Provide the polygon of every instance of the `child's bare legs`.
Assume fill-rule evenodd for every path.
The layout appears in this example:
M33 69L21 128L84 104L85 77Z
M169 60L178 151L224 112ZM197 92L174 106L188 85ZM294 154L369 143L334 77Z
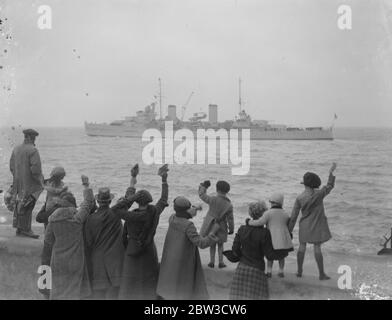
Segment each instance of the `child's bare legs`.
M271 260L267 260L267 277L269 277L269 279L272 275L273 260L269 261Z
M319 279L322 280L328 280L331 278L327 276L324 271L323 256L321 250L321 243L318 244L314 244L314 254L315 258L319 271Z
M306 250L306 243L300 243L300 245L297 254L297 277L302 277L303 268L303 264Z
M279 259L279 271L278 276L282 278L284 277L284 273L285 259L281 259L280 261Z
M215 258L216 248L216 244L214 244L210 246L210 264L209 262L208 267L213 268L214 268Z
M223 243L219 243L217 244L218 248L218 254L219 264L219 268L225 268L226 266L223 261Z

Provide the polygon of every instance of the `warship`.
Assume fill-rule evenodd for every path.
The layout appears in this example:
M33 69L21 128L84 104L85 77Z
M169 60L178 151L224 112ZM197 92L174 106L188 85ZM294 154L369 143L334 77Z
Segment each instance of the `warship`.
M91 123L85 122L85 130L87 135L92 136L121 137L126 137L141 138L145 129L154 128L165 131L165 121L173 121L173 130L188 129L195 131L198 129L209 129L218 130L223 128L227 130L234 129L250 129L250 140L333 140L333 125L327 128L319 127L296 127L270 123L266 120L252 120L251 117L243 108L241 96L241 79L239 82L239 112L235 119L222 122L218 122L218 106L215 104L209 104L208 109L208 115L204 112L199 112L195 113L185 122L184 117L186 107L193 95L193 91L186 102L182 107L182 114L179 119L177 115L177 107L174 105L168 105L168 112L166 117L162 118L162 105L161 82L159 78L159 85L160 91L158 96L159 100L160 116L157 120L156 107L158 103L156 100L142 110L137 111L135 116L128 116L121 120L116 120L110 123Z

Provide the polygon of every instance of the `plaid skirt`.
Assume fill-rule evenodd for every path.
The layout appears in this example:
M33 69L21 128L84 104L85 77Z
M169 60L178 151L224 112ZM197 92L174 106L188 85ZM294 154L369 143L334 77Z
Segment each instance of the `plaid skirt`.
M265 300L269 299L268 281L264 271L244 264L243 263L239 263L237 268L231 285L230 294L230 300Z

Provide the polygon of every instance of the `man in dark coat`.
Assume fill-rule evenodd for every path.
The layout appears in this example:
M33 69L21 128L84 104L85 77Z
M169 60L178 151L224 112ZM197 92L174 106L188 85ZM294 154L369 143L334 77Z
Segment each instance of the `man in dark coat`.
M192 206L189 200L183 197L178 197L173 201L175 213L169 218L169 225L164 244L157 288L157 294L162 298L168 300L204 300L209 299L207 288L198 248L202 249L216 244L219 239L212 233L205 237L200 236L194 224L191 220L196 214L198 209Z
M10 160L10 170L13 176L13 192L16 196L16 205L14 210L13 227L16 228L16 234L19 236L25 236L33 238L38 238L39 236L34 234L31 229L32 213L37 200L43 189L43 179L40 156L35 144L35 140L38 135L38 132L32 129L23 130L24 136L24 140L23 144L16 146L13 151Z
M95 197L100 207L86 219L85 232L86 249L89 270L93 293L92 299L117 299L121 282L123 261L125 249L123 241L123 227L121 221L121 214L128 211L133 202L131 198L135 193L136 176L138 170L136 165L131 172L132 176L130 186L124 196L115 206L109 207L114 197L109 188L100 188L98 193Z

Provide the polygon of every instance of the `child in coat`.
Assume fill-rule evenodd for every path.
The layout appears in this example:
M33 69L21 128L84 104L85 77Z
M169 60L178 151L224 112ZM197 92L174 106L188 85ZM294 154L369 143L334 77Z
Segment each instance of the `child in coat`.
M324 203L324 198L333 190L335 183L335 177L333 174L337 166L334 162L330 169L327 185L319 189L321 185L321 179L317 174L310 172L305 173L303 178L304 192L298 196L295 202L290 219L289 227L290 233L294 228L298 217L301 211L301 217L299 223L299 239L300 245L297 254L297 268L298 266L297 276L302 278L303 266L307 243L314 245L314 255L319 271L319 280L328 280L331 278L325 274L324 268L323 257L321 249L321 245L332 238L325 212Z
M270 197L269 201L271 205L271 209L265 212L261 218L257 220L253 220L248 222L250 226L260 226L267 225L267 227L270 231L271 235L273 248L274 248L273 253L269 258L267 264L267 277L270 278L272 274L273 261L278 260L279 262L279 271L278 276L282 278L284 277L284 271L285 259L288 255L289 252L293 251L293 246L290 233L288 229L288 222L290 218L283 208L284 197L283 194L275 193Z
M234 226L233 207L230 200L227 196L227 194L230 190L230 185L225 181L218 181L216 185L216 195L212 196L207 195L207 189L211 184L209 180L204 182L199 185L199 195L200 199L209 205L209 209L206 216L205 216L203 224L201 228L200 234L204 237L211 233L215 234L219 240L218 240L217 244L210 247L210 262L208 266L214 269L215 261L216 245L218 248L219 269L226 267L223 261L223 246L224 242L227 242L227 236L234 233Z

